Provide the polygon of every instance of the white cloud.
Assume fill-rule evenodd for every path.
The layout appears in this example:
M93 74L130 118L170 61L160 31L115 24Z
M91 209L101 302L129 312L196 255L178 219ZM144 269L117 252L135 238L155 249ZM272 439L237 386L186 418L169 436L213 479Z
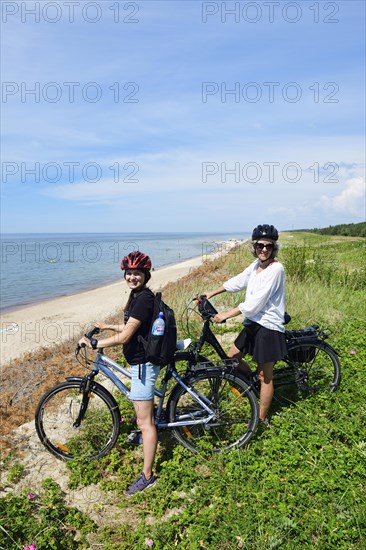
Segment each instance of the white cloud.
M344 214L348 214L363 217L365 214L365 180L361 176L356 178L348 179L345 183L345 188L337 195L333 197L329 197L328 195L322 195L320 198L320 206L327 211L331 210L334 212L340 212Z

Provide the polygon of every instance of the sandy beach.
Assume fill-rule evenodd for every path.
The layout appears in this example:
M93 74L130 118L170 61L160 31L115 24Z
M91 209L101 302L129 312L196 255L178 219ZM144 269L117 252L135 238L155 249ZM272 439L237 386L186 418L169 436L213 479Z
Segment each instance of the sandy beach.
M126 302L129 291L125 282L121 276L121 281L91 290L68 296L58 298L5 313L1 317L1 366L20 357L25 353L34 351L44 346L48 347L69 340L77 340L94 322L103 320L116 313ZM153 272L149 287L156 292L170 282L175 282L205 261L215 259L217 253L206 258L201 256L159 269ZM238 243L230 241L221 250L227 252ZM18 328L12 333L11 329L14 323Z

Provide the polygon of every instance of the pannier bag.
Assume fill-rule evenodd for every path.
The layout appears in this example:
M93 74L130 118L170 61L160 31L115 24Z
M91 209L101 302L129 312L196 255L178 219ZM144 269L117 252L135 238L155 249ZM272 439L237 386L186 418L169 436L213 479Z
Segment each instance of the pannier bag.
M312 346L307 346L302 344L302 339L307 338L307 344L309 340L314 339L314 342L318 340L318 326L310 326L303 329L288 331L286 331L286 337L287 343L290 348L287 355L292 361L299 363L309 363L314 359L316 351L316 347ZM295 342L301 344L301 348L299 347L291 350L291 344L293 345Z
M311 362L314 358L315 356L316 348L313 346L302 346L301 348L293 349L294 350L289 350L287 355L291 360L292 361L298 363L307 363Z

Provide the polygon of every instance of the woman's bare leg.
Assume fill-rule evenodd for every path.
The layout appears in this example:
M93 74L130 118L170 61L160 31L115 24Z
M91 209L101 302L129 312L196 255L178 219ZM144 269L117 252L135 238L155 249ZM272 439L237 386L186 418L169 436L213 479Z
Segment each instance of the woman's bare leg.
M267 416L270 405L271 404L274 392L273 381L273 370L274 362L267 362L269 363L258 364L258 376L261 384L260 393L260 420L265 420Z
M243 360L244 354L233 344L231 348L228 353L228 357L237 359L238 361L238 370L247 374L252 372L250 367L248 363L247 363Z
M136 413L138 427L141 431L143 444L143 449L144 461L143 472L147 480L151 477L153 471L153 467L157 445L158 440L156 427L154 421L154 403L153 399L148 401L134 401L133 403Z

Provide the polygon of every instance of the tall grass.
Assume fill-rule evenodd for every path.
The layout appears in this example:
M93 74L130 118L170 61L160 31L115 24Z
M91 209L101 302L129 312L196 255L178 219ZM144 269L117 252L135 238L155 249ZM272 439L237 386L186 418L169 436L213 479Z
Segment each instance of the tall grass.
M315 246L307 244L287 246L282 251L282 258L288 278L294 283L305 282L318 282L325 286L342 287L346 287L350 290L364 290L366 287L366 274L365 247L363 242L345 243L346 242L335 244L323 242Z

